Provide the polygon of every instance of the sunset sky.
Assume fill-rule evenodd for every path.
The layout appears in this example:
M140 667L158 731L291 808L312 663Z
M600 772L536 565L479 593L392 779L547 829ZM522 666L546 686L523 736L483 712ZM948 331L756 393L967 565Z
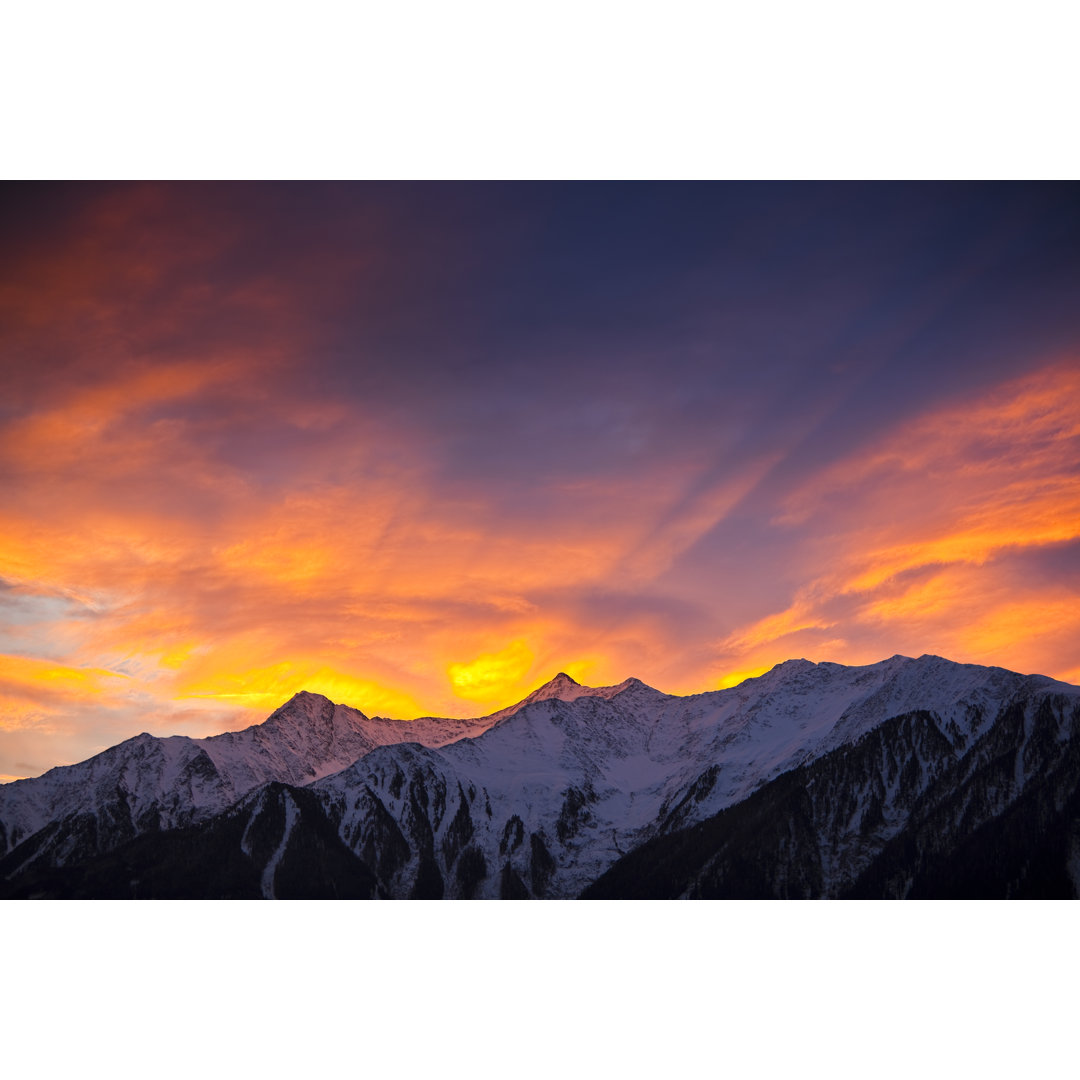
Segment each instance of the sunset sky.
M368 184L344 185L0 185L0 782L79 760L136 733L205 735L258 722L300 688L385 716L480 715L514 702L561 670L597 686L636 676L666 692L691 693L730 685L793 656L855 664L924 652L1080 682L1080 186L1067 184Z

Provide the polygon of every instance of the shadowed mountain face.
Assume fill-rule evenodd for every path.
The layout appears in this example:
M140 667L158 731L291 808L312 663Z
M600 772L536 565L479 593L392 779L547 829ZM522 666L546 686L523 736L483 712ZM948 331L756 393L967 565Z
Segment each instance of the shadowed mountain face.
M373 719L314 695L298 695L261 726L208 740L137 738L84 763L0 788L0 896L256 898L415 898L1075 896L1080 888L1080 689L1048 679L924 657L858 667L790 661L733 689L683 698L665 695L633 679L613 687L585 688L561 674L516 706L474 721Z
M380 895L375 875L343 844L318 803L308 791L272 782L236 805L200 825L146 833L103 854L63 865L35 864L17 874L0 895L6 898L114 899L370 899ZM11 858L0 863L0 875L5 874Z
M932 714L918 713L892 719L853 743L776 779L744 801L692 827L654 838L614 864L583 894L585 898L984 898L988 897L1075 898L1080 892L1080 708L1075 697L1051 695L1010 703L986 733L966 752L953 747L937 730Z

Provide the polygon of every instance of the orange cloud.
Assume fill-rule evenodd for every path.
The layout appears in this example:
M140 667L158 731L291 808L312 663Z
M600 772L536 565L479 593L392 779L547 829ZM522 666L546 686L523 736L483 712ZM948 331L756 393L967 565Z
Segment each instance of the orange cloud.
M807 630L827 629L833 624L816 613L814 601L799 598L786 610L765 617L729 636L720 646L726 653L747 654L762 644L769 644Z
M879 652L901 651L909 642L917 652L936 650L955 658L1032 670L1049 664L1061 674L1062 642L1075 642L1080 621L1069 618L1076 600L1063 600L1057 585L1034 586L1015 576L1009 557L1080 540L1080 370L1062 363L1000 387L979 400L935 411L884 435L877 445L854 460L840 462L814 477L788 500L776 526L823 533L814 548L824 556L815 574L800 587L787 608L747 624L719 643L722 654L745 659L768 654L782 660L797 643L817 652L830 628L844 626L845 637L893 643Z
M115 683L126 678L118 673L98 668L84 668L23 656L0 655L0 729L9 730L47 725L57 712L73 703L81 704L89 699L99 701L115 688Z
M73 692L80 694L102 692L102 680L122 678L118 673L97 668L77 668L58 663L21 656L0 655L0 681L5 687L22 689L31 692L41 690L49 694L62 694Z
M942 484L951 489L957 500L952 506L983 505L986 490L999 487L1002 481L1020 486L1034 480L1052 487L1073 477L1070 466L1077 456L1075 441L1080 434L1080 370L1073 361L1051 365L1025 377L1005 383L980 398L933 411L886 434L875 447L821 471L789 498L777 522L791 524L807 521L827 507L831 499L846 499L856 489L877 509L884 509L899 489L908 500L921 489L925 513L941 506L927 496Z
M1075 642L1080 636L1080 610L1074 597L1055 596L1050 589L1040 594L1033 592L1013 600L1005 600L983 611L957 634L966 654L979 657L985 663L1004 663L1010 655L1031 656L1028 666L1037 671L1044 665L1043 657L1053 657L1055 643L1062 641ZM1068 681L1074 681L1076 665L1065 668L1056 665L1053 674Z
M0 451L10 463L37 471L47 471L84 462L86 454L98 458L106 456L112 448L104 441L110 430L126 417L152 405L182 400L245 376L245 366L237 356L227 359L160 363L136 370L121 380L102 381L90 387L79 387L65 394L61 388L58 398L47 408L10 423L0 436ZM144 430L142 442L134 449L145 450L167 433L167 428L157 425ZM130 462L132 446L126 444L122 449Z
M350 433L339 459L340 482L324 481L326 449L320 442L315 460L294 459L292 483L271 500L243 479L223 484L214 461L179 427L157 442L138 420L139 405L203 398L220 391L232 374L210 365L178 378L172 368L133 383L122 372L114 384L79 393L22 423L0 447L24 469L59 473L65 498L45 497L37 474L23 481L1 513L5 573L24 591L76 598L95 617L66 623L71 661L112 667L127 672L156 709L198 697L247 710L253 718L300 688L330 692L363 708L409 716L425 712L468 713L477 700L503 706L550 674L546 662L582 673L600 668L612 682L622 677L617 640L604 658L574 640L581 630L539 613L528 592L590 586L630 563L652 575L717 519L747 485L743 480L717 502L707 492L703 519L687 530L684 513L670 528L654 529L687 484L675 474L659 475L640 499L621 489L579 495L584 513L569 512L543 524L504 517L495 528L496 508L475 497L469 506L439 495L422 460L404 443L381 446ZM95 426L113 441L107 452L91 440L78 469L76 446L48 453L52 435ZM113 491L124 487L130 471L142 482L165 477L160 501L116 507ZM533 660L507 665L505 653L527 639ZM483 676L477 655L503 655L497 678L490 661ZM305 425L318 427L314 405L304 411ZM328 439L341 441L330 410Z

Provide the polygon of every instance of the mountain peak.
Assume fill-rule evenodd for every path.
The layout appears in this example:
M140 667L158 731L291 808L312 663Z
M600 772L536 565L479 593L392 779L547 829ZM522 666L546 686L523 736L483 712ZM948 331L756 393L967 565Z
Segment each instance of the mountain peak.
M321 694L303 690L296 693L269 716L263 724L299 723L306 726L316 724L324 725L331 723L335 710L334 703Z
M620 695L629 692L633 700L646 700L662 698L667 695L636 677L629 677L621 683L610 687L596 688L591 692L596 696L611 700Z
M500 715L509 715L523 706L546 700L556 700L571 702L584 697L602 698L608 700L627 690L648 690L655 694L659 693L637 678L629 678L616 685L601 687L591 687L580 684L564 672L559 672L555 677L532 692L521 702L502 711Z
M584 688L571 677L564 672L559 672L556 676L533 691L525 698L523 704L552 699L567 700L572 700L578 696Z

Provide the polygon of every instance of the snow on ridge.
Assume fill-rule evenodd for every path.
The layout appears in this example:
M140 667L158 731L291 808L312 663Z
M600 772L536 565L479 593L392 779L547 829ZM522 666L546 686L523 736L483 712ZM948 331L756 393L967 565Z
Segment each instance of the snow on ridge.
M584 698L598 698L609 700L627 691L645 691L662 698L668 698L672 696L656 690L634 677L627 678L618 684L600 687L592 687L580 684L561 671L555 677L532 692L519 702L504 708L482 719L498 721L515 714L527 706L543 701L556 700L569 703Z
M566 826L567 807L584 792L588 829L572 839L552 882L555 895L574 895L618 856L672 821L675 828L701 820L740 800L773 778L857 738L895 716L923 710L970 738L1016 694L1049 689L1043 679L974 665L962 665L928 655L916 659L899 655L860 667L792 660L740 686L688 697L659 694L642 704L626 692L636 680L592 694L567 678L544 685L550 692L512 708L483 734L416 756L414 747L394 746L355 763L347 772L315 784L313 791L346 809L342 829L354 827L351 793L366 786L377 792L392 814L404 812L384 783L399 770L408 775L436 777L448 795L459 787L483 792L490 810L478 824L474 842L485 847L490 865L499 865L501 828L514 816L550 843ZM494 876L485 888L496 889Z
M374 717L303 690L258 725L201 739L141 734L80 763L0 787L0 811L9 849L44 825L72 813L96 813L120 792L135 816L158 812L163 828L209 817L270 780L301 786L338 777L380 747L390 747L390 758L405 759L404 743L428 747L427 761L444 765L488 788L526 776L539 820L556 813L566 785L588 783L602 798L593 812L625 846L633 829L641 827L713 765L718 769L711 791L694 805L697 817L715 812L781 772L860 735L892 715L924 708L961 731L979 713L988 724L999 703L1018 693L1049 690L1080 696L1080 687L996 668L957 664L928 654L915 659L899 655L861 668L792 659L736 687L683 697L665 694L633 678L609 687L584 687L562 672L517 704L485 717L460 720L430 717L409 721Z

